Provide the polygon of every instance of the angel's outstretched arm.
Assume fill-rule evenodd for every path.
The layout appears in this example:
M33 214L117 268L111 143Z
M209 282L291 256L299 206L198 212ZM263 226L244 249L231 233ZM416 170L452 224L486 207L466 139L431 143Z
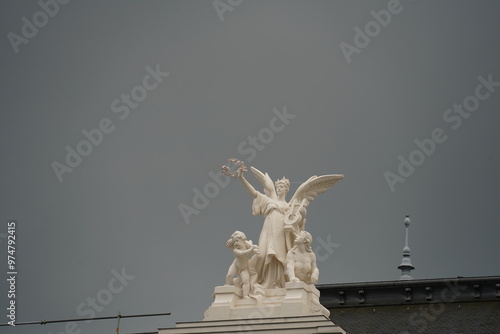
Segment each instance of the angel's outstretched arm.
M258 193L255 189L246 179L243 175L243 171L239 170L238 171L238 175L242 183L253 198L257 197Z

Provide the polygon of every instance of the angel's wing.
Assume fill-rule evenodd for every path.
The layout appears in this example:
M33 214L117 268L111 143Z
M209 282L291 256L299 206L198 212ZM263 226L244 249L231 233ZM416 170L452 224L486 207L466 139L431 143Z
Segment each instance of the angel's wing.
M269 198L277 199L277 196L273 181L270 177L267 172L265 174L260 171L252 166L250 168L254 176L257 178L264 188L264 192L266 196L271 197Z
M314 176L311 177L301 185L299 187L296 191L290 202L291 204L296 203L298 204L304 200L304 207L307 207L314 199L317 195L325 192L331 187L339 181L345 177L341 174L330 174L332 175Z

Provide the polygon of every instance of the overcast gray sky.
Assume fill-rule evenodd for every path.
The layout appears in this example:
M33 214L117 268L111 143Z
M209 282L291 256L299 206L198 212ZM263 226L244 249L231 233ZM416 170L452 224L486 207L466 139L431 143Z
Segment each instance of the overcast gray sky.
M0 209L0 268L7 273L7 222L16 219L17 321L42 320L123 314L173 312L170 317L122 320L123 333L175 326L175 321L199 321L211 303L214 286L222 285L233 256L224 243L236 229L257 243L263 217L251 215L251 199L238 180L217 184L211 176L232 156L269 173L274 180L285 175L294 183L316 174L344 173L346 178L310 204L306 229L314 236L321 283L397 280L404 242L404 215L411 215L410 238L414 279L498 275L499 234L500 140L500 5L495 1L252 1L134 1L6 1L1 12L2 118L0 136L2 163ZM112 333L114 320L65 328L64 324L2 328L4 333ZM8 302L6 280L1 280L0 293L3 313ZM247 179L260 190L259 182L248 172ZM291 196L298 184L292 183Z

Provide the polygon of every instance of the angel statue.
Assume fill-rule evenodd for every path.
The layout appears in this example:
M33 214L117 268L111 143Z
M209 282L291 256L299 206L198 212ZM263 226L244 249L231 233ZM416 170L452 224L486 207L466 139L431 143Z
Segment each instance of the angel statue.
M285 198L290 188L290 181L284 177L274 183L267 173L263 173L254 167L250 167L253 174L264 187L264 193L257 191L244 177L245 168L239 168L237 175L247 190L253 198L252 213L256 215L261 215L265 217L259 240L259 253L252 257L249 264L258 274L256 283L267 289L276 288L284 288L287 279L286 274L286 255L293 248L296 237L304 228L307 213L306 209L318 194L324 193L345 176L338 174L333 175L313 176L299 186L291 200L287 202Z

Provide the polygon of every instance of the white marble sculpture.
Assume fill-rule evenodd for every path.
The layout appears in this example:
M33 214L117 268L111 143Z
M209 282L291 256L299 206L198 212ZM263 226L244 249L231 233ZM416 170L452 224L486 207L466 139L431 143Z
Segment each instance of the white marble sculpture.
M244 186L253 198L252 210L254 215L261 215L265 217L259 240L259 253L251 259L249 264L257 273L257 283L266 289L279 288L284 288L287 281L286 276L287 265L286 260L287 254L294 246L293 242L298 234L304 230L308 205L314 200L317 195L325 192L336 183L344 177L338 174L333 175L313 176L299 186L291 200L287 202L285 198L290 188L290 181L284 177L274 183L268 174L251 167L251 171L264 187L264 194L258 191L244 178L245 167L241 166L238 170L237 174Z
M302 281L308 284L313 284L317 283L319 275L319 270L316 265L316 257L311 247L312 237L310 233L306 231L301 231L295 239L293 248L288 252L286 257L287 267L286 271L289 281L294 282Z
M250 293L252 289L250 280L249 259L251 255L259 253L259 248L257 245L253 245L251 240L247 240L246 236L243 232L235 231L225 245L232 249L235 256L234 260L230 267L226 276L226 285L231 285L233 284L242 288L242 298L250 298ZM235 274L238 277L234 278Z
M235 231L226 245L234 251L235 259L226 276L226 285L214 287L214 301L205 314L204 321L258 318L293 317L321 315L328 317L330 312L319 303L319 291L315 286L320 272L316 266L316 258L311 248L312 236L303 229L306 222L307 208L317 195L326 191L341 179L344 175L335 175L313 176L299 186L291 200L287 203L286 196L290 188L290 181L284 177L274 183L268 175L251 166L251 171L264 187L263 193L256 190L243 175L247 170L243 162L237 159L229 159L228 162L238 170L232 173L230 166L222 166L223 174L239 179L253 198L252 210L254 215L261 215L265 217L259 239L258 247L247 240L243 232Z

